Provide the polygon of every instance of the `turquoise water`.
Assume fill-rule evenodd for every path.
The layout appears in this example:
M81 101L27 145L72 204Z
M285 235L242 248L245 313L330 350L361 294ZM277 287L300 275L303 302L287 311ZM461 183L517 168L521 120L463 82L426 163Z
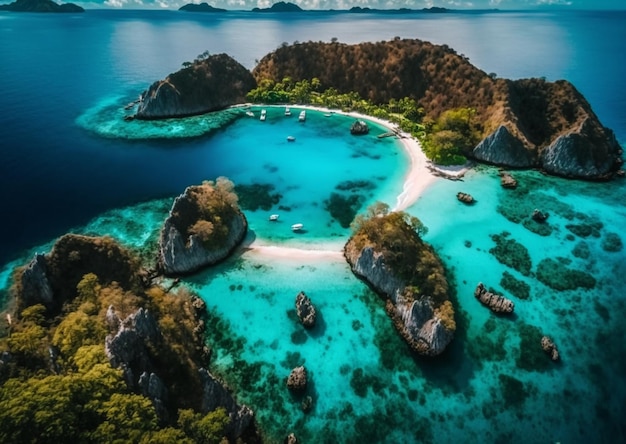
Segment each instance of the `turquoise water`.
M206 300L211 318L207 339L213 350L213 368L257 414L259 425L270 441L277 442L292 430L305 442L624 442L626 438L626 329L624 325L626 270L624 243L626 182L596 183L573 182L529 172L512 172L521 184L516 190L501 189L496 169L481 166L458 182L438 180L408 211L429 226L426 240L434 245L448 269L457 311L457 334L448 351L434 361L413 357L392 327L380 299L350 273L339 252L350 232L330 215L326 203L335 192L360 210L378 198L394 206L407 170L407 156L395 140L374 137L384 129L372 123L370 136L356 139L347 133L352 118L309 112L306 124L297 123L297 106L288 120L279 109L268 108L267 122L237 114L223 131L207 115L175 121L121 123L122 106L149 84L205 50L230 53L247 66L283 41L338 38L346 42L413 37L449 44L486 71L509 77L538 76L570 79L584 93L600 117L623 141L626 130L623 84L624 13L447 15L415 18L338 17L324 22L312 19L288 21L264 17L210 21L190 14L104 11L54 22L35 15L2 15L0 54L8 71L0 101L9 112L0 115L4 139L2 170L3 230L11 234L0 253L4 265L0 273L0 296L4 295L13 266L26 263L35 251L48 251L55 237L65 231L114 236L152 261L157 233L174 199L186 186L224 174L240 185L266 185L272 199L268 207L245 211L251 228L244 249L223 264L183 280ZM516 302L514 317L494 316L473 298L473 290L480 281ZM292 367L305 363L312 378L312 410L304 414L300 398L290 396L284 382ZM304 332L294 317L295 294L304 289L321 312L320 326ZM553 365L538 347L541 334L551 335L561 352L562 363ZM517 247L519 258L496 256L496 240ZM546 226L535 226L528 218L534 207L550 213ZM470 192L478 202L469 208L454 198L458 191ZM286 257L271 249L253 249L258 245L291 247ZM292 223L303 223L306 231L295 235L289 228ZM257 39L240 30L253 25ZM40 79L40 64L47 65L47 78ZM279 223L267 220L272 213L280 214ZM554 279L563 270L570 274L560 281ZM72 58L61 50L71 46Z

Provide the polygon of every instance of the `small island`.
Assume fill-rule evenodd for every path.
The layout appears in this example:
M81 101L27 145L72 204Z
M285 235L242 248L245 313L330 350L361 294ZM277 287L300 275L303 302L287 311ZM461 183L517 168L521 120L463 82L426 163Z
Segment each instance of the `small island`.
M389 212L386 204L378 203L368 209L368 214L356 217L354 225L355 231L344 247L344 255L355 275L363 280L386 301L386 309L396 328L409 345L411 349L421 355L434 356L441 354L453 338L456 327L454 316L454 309L449 299L447 282L443 265L432 248L419 237L428 230L418 219L402 212Z
M59 4L49 0L16 0L15 2L8 4L0 5L0 11L27 12L58 13L67 13L84 12L83 8L73 3L65 3Z
M226 12L226 10L224 9L214 7L205 2L201 2L203 3L195 4L193 3L187 4L179 8L180 11L195 12L213 13L220 12Z
M252 9L252 12L270 12L274 13L276 12L280 13L289 12L303 12L303 9L297 5L289 2L280 1L280 2L274 4L269 8L260 8L256 7Z

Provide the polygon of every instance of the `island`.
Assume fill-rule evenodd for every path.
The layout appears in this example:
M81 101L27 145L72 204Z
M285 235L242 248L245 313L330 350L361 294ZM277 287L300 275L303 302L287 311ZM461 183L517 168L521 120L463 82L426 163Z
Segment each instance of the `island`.
M0 5L0 10L18 12L42 12L61 13L84 12L83 8L73 3L65 3L59 4L49 0L16 0L15 2L8 4Z
M344 247L344 255L354 274L363 280L385 300L387 312L398 331L409 345L411 349L421 355L434 356L441 354L453 338L456 327L454 316L454 309L449 299L448 286L443 266L432 247L420 238L427 230L419 220L403 212L389 212L387 204L377 203L368 209L367 214L358 216L355 220L355 231Z
M272 5L270 8L260 8L256 7L252 9L252 12L273 12L271 13L278 12L280 13L285 12L303 12L303 9L297 5L289 2L285 2L281 1Z
M227 10L219 8L214 7L205 2L201 2L203 3L195 4L193 3L187 4L179 8L180 11L195 12L207 12L211 13L218 12L226 12Z

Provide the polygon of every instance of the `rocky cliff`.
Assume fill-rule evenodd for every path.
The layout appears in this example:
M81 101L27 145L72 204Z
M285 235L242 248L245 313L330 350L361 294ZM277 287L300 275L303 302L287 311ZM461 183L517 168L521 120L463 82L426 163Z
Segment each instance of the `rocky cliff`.
M265 79L277 81L289 76L293 81L318 78L323 88L333 87L341 93L355 92L377 104L384 104L407 97L416 100L428 119L435 120L447 110L461 108L470 108L475 111L474 122L483 140L464 154L480 161L515 168L538 167L551 174L584 179L606 179L621 167L621 152L612 131L602 125L589 104L570 82L564 81L548 82L543 79L506 80L484 72L473 66L465 56L444 45L436 45L417 40L402 40L398 38L392 41L351 45L336 43L309 42L283 46L263 58L252 72L258 84Z
M247 69L226 54L217 54L204 59L197 60L189 66L169 75L164 79L154 83L142 94L135 118L144 119L157 119L195 115L223 109L232 105L245 102L245 95L256 86L255 80Z
M402 220L395 212L383 218L374 218L352 236L345 246L344 254L354 273L366 282L387 301L387 311L397 329L413 350L420 354L432 356L441 354L453 338L455 329L454 314L451 304L447 298L447 284L443 275L443 268L431 247L424 243L413 229ZM398 242L403 236L408 236L411 240L403 245L404 251L399 251ZM384 237L379 234L386 233Z
M159 243L159 266L164 273L170 275L191 273L202 267L216 263L227 257L245 238L248 226L245 215L238 209L233 191L219 190L219 179L217 184L207 183L197 186L188 187L183 194L177 197L161 231Z

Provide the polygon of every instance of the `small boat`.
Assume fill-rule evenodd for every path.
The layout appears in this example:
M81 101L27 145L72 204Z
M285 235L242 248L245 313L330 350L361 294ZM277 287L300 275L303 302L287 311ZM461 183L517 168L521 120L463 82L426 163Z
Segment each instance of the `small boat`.
M279 215L277 214L273 214L269 216L269 220L272 221L277 221L279 217Z
M304 122L306 119L306 111L304 110L302 110L299 115L299 120L300 122Z
M301 223L296 223L298 224L293 224L291 227L292 231L299 231L303 229L303 224Z
M261 121L265 121L266 119L266 111L264 108L261 112L260 119Z
M326 113L325 112L324 117L330 117L333 115L330 113Z
M291 142L295 141L295 137L293 136L287 136L287 141Z
M289 107L286 107L284 113L285 116L291 116L291 112Z
M246 110L246 115L252 117L254 117L254 113L252 111L248 110L247 112Z

